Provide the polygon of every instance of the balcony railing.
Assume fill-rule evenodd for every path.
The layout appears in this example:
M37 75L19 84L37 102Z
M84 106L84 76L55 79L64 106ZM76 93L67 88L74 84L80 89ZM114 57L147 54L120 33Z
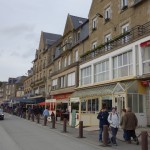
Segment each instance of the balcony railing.
M93 50L88 51L82 55L80 56L81 60L81 62L84 62L88 60L93 59L98 56L103 55L109 52L114 51L114 49L118 48L119 47L123 47L123 46L133 42L135 40L145 35L150 33L150 22L148 22L142 25L135 26L135 27L128 31L123 34L121 34L113 39L106 43L104 43L100 45L96 48Z

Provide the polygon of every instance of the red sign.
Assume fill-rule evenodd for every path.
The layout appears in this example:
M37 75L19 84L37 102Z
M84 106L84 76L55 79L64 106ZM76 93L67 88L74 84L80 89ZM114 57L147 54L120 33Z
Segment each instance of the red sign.
M141 47L145 47L150 45L150 40L145 42L144 42L140 44Z
M71 94L70 93L68 94L69 93L65 94L55 95L52 97L57 100L68 99Z
M148 85L149 87L149 81L141 81L141 83L142 85L147 87Z

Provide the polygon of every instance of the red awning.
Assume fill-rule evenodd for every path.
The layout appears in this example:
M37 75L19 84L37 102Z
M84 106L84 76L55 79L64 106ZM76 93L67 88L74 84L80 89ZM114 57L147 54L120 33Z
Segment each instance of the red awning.
M40 102L42 103L38 103L38 105L43 106L45 106L45 102ZM50 103L46 103L46 105L50 105Z
M140 44L141 47L149 46L150 44L150 40L147 41Z

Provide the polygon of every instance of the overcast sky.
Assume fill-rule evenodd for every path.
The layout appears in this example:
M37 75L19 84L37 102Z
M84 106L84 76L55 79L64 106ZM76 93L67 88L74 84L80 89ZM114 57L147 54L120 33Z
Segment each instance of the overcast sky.
M83 17L87 18L91 4L92 0L0 0L0 81L8 81L8 77L16 77L24 75L32 66L32 61L35 55L35 50L38 48L41 31L59 34L63 34L64 28L66 21L68 13L72 15Z

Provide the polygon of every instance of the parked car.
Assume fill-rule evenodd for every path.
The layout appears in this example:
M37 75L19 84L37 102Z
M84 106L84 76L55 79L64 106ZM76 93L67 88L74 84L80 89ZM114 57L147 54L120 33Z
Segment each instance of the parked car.
M0 119L3 120L4 120L4 114L2 109L0 107Z

